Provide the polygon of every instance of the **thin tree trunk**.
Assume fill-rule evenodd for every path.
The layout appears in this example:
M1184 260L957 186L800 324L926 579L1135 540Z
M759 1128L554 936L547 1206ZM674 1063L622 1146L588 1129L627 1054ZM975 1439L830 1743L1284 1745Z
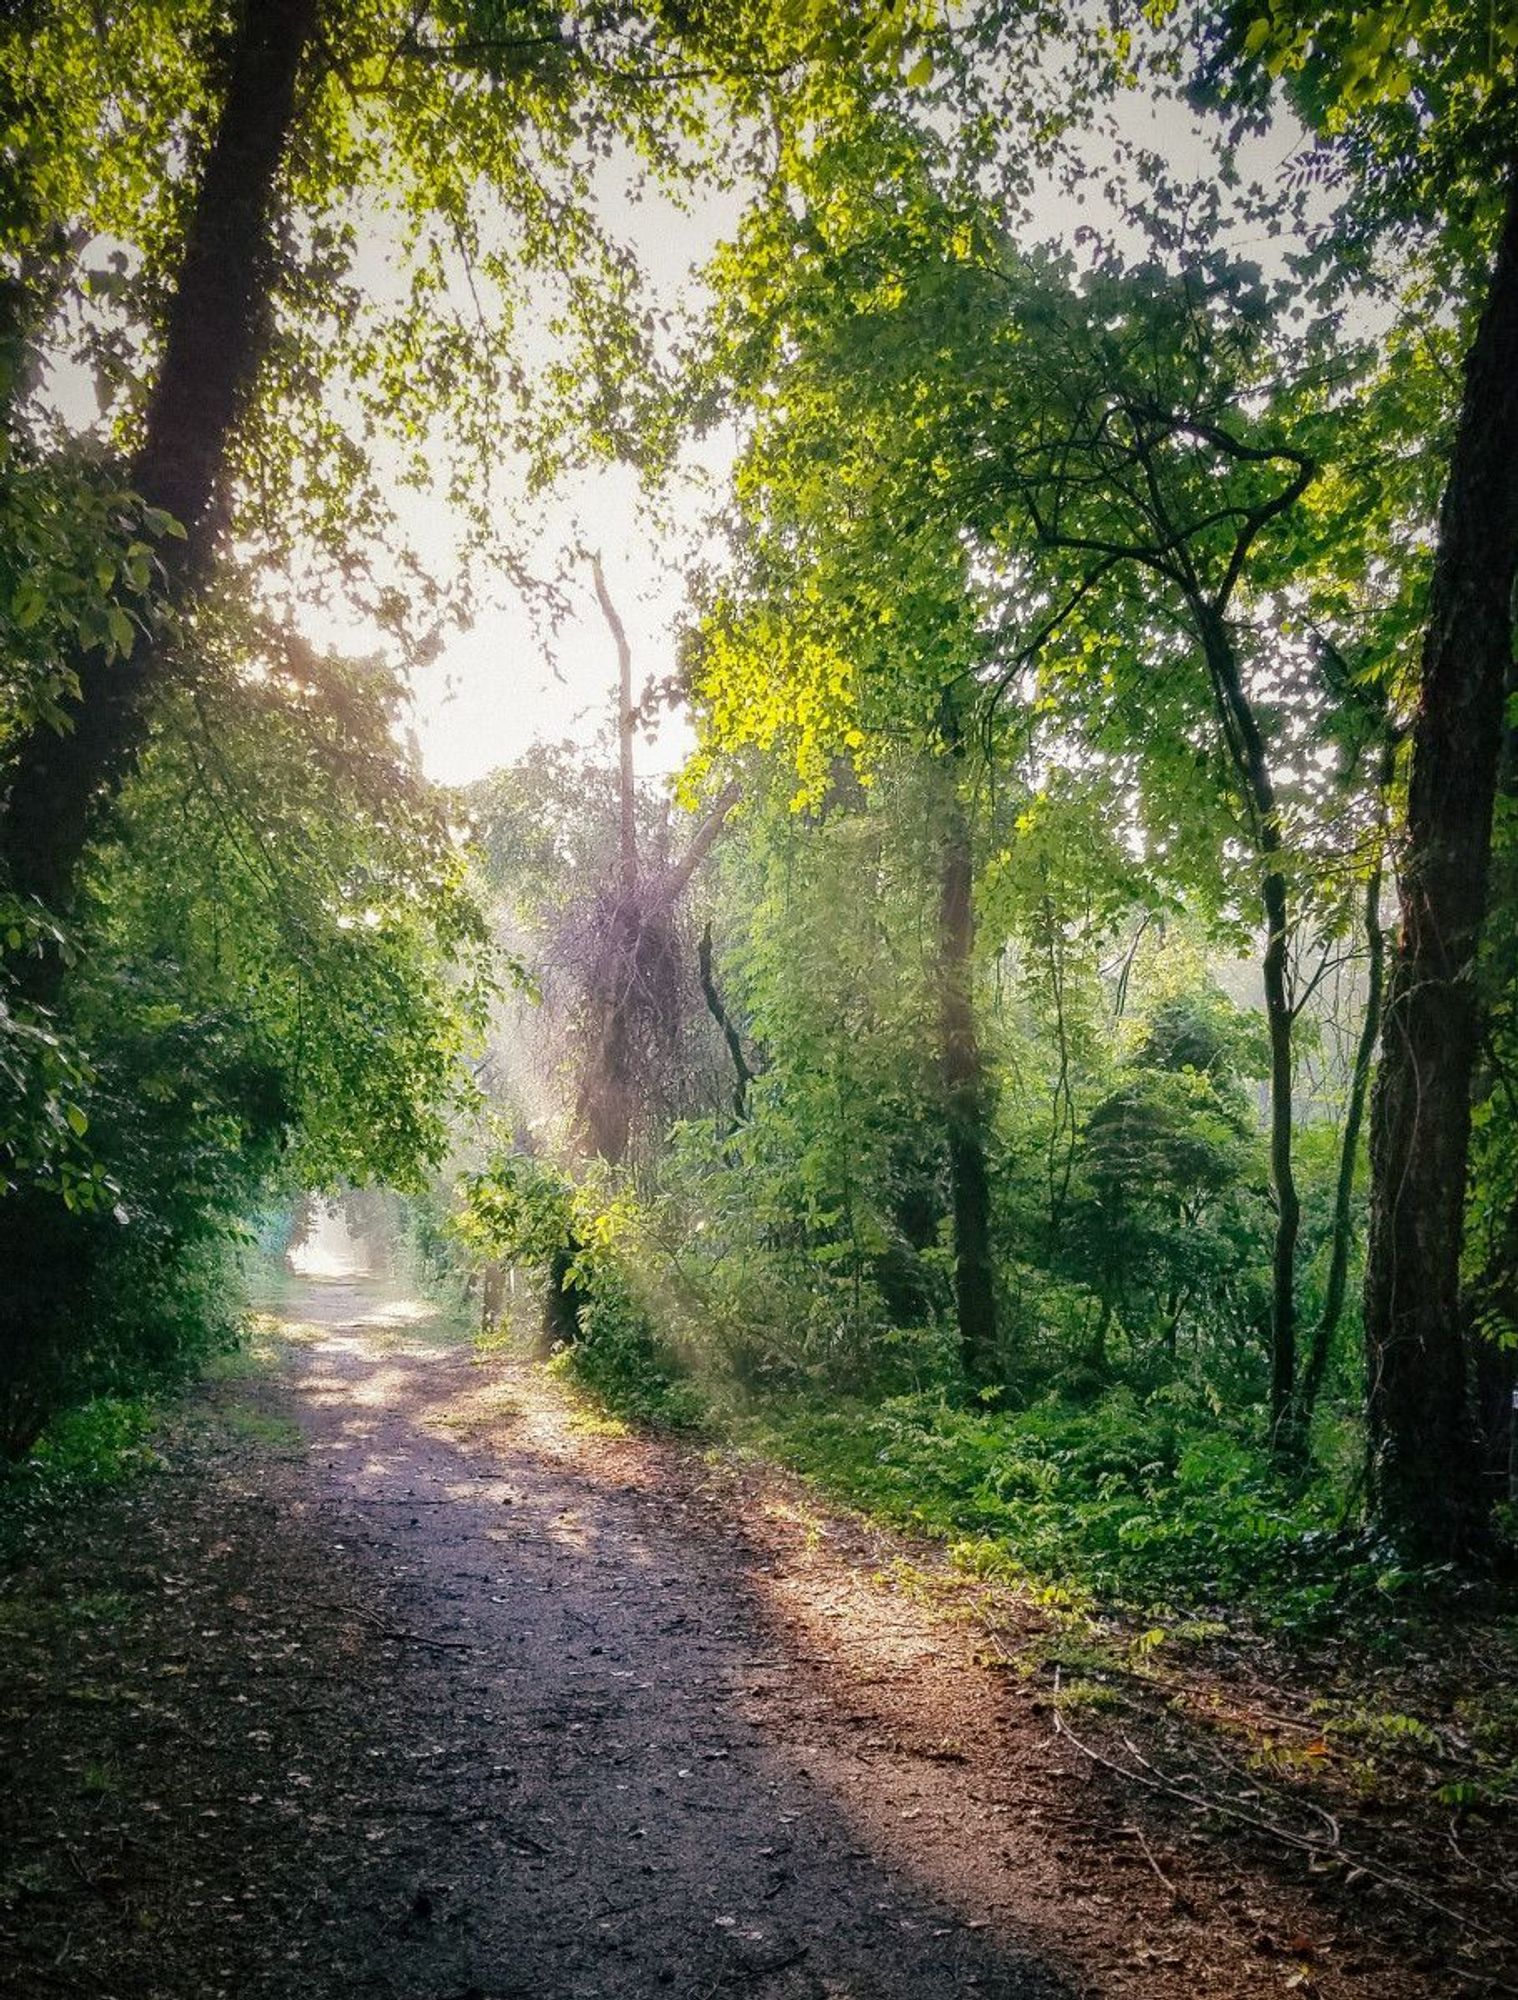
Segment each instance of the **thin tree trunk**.
M1294 1421L1297 1336L1295 1266L1301 1211L1293 1158L1294 1033L1295 1017L1289 990L1290 899L1284 861L1278 805L1261 732L1243 683L1234 646L1220 612L1200 601L1193 606L1229 752L1244 792L1261 866L1260 894L1267 928L1262 971L1270 1060L1269 1157L1276 1216L1272 1247L1270 1408L1273 1446L1285 1457L1297 1455L1301 1441Z
M1518 164L1514 162L1488 296L1469 355L1455 444L1442 506L1423 653L1400 881L1400 932L1389 977L1382 1054L1371 1102L1371 1197L1365 1297L1371 1501L1378 1519L1411 1555L1444 1560L1474 1551L1487 1537L1487 1521L1470 1405L1460 1282L1470 1130L1470 1092L1480 1029L1475 963L1486 907L1505 682L1513 649L1512 594L1518 559Z
M253 381L266 336L268 271L275 188L293 122L297 71L313 33L317 0L248 0L230 53L225 96L194 207L166 327L162 362L146 416L143 440L130 469L130 485L147 505L169 514L184 529L183 541L165 540L161 551L172 601L184 603L204 576L213 552L227 446ZM18 745L0 831L0 859L12 890L65 915L73 902L80 860L101 809L128 775L146 737L148 703L164 671L164 654L150 638L140 636L131 659L111 661L95 650L68 661L78 679L78 692L64 699L65 728L38 726ZM62 972L55 956L27 980L37 998L53 998Z
M660 890L669 906L676 905L721 834L728 818L742 795L742 788L736 780L728 780L696 830L682 859L671 867Z
M708 1011L724 1037L734 1071L733 1109L735 1117L741 1122L747 1117L747 1093L754 1076L747 1060L739 1033L727 1013L714 977L712 927L709 921L704 927L698 946L698 976Z
M1301 1437L1307 1438L1347 1296L1349 1262L1353 1239L1353 1196L1361 1133L1381 1024L1385 981L1385 939L1380 917L1383 871L1379 856L1364 887L1363 915L1368 963L1365 1009L1355 1053L1341 1141L1331 1231L1330 1261L1322 1309L1314 1327L1298 1393L1296 1423Z
M978 1385L995 1380L1000 1366L986 1145L986 1086L973 998L973 858L969 822L958 790L958 768L964 752L959 724L945 703L944 733L947 749L940 871L940 1031L948 1158L955 1239L955 1294L962 1360L967 1377Z
M619 666L618 729L619 763L619 855L623 890L631 890L637 883L639 868L636 823L636 801L633 746L635 716L632 701L631 674L631 653L625 627L608 590L599 553L592 559L593 580L598 602L613 638Z
M1054 1016L1058 1066L1052 1095L1050 1132L1046 1157L1046 1177L1048 1189L1048 1238L1047 1259L1052 1268L1056 1261L1065 1208L1074 1171L1078 1134L1071 1080L1071 1057L1064 999L1064 969L1058 916L1047 893L1042 901L1041 913ZM1063 1160L1058 1158L1061 1139L1065 1140Z

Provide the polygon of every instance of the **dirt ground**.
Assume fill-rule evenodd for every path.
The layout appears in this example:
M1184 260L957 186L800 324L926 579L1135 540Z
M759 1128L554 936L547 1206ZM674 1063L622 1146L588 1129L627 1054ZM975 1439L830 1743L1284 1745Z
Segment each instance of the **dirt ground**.
M455 1332L378 1283L340 1280L302 1284L263 1372L202 1391L164 1441L165 1469L65 1528L0 1594L0 1994L119 2000L480 2000L747 1995L763 2000L931 2000L931 1996L1400 1995L1511 1990L1469 1954L1458 1962L1419 1910L1313 1879L1309 1857L1220 1840L1173 1800L1125 1787L1057 1728L1047 1689L983 1663L977 1628L915 1550L823 1510L784 1475L709 1460L688 1444L600 1434L538 1369L497 1357L480 1366Z

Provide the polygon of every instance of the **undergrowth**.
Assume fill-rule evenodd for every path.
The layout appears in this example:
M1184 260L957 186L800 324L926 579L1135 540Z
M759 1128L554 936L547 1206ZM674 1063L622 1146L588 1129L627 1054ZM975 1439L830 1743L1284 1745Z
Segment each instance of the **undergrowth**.
M145 1398L101 1397L56 1416L25 1459L6 1466L0 1474L0 1562L14 1561L24 1550L30 1537L45 1523L84 1500L127 1483L161 1467L162 1461L151 1440L159 1415L153 1402Z
M1346 1522L1344 1483L1325 1471L1296 1483L1281 1476L1266 1451L1174 1388L1144 1396L1116 1387L1096 1402L1050 1395L1020 1410L957 1405L935 1390L846 1402L793 1390L754 1397L685 1371L629 1305L565 1353L558 1365L618 1414L642 1422L700 1426L797 1470L830 1496L889 1525L948 1543L960 1566L1072 1602L1148 1614L1242 1616L1279 1630L1314 1631L1358 1606L1383 1623L1394 1604L1413 1609L1449 1583L1447 1572L1403 1567L1389 1548Z
M962 1560L979 1570L1044 1586L1052 1584L1123 1607L1203 1610L1243 1606L1277 1620L1310 1621L1340 1602L1347 1588L1376 1587L1382 1594L1413 1582L1339 1528L1340 1497L1322 1481L1294 1492L1272 1469L1265 1455L1162 1394L1145 1401L1118 1389L1093 1405L1050 1398L1018 1411L963 1409L929 1395L898 1396L876 1406L769 1405L746 1425L763 1447L845 1500L894 1525L954 1543Z

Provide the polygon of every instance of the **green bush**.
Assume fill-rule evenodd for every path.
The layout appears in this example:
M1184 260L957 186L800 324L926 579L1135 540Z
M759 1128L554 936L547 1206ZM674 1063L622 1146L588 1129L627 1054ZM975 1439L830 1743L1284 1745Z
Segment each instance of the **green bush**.
M1054 1397L1018 1412L956 1408L935 1397L901 1396L878 1406L773 1410L762 1423L766 1443L839 1496L905 1528L978 1545L977 1560L1042 1584L1057 1583L1127 1606L1244 1606L1287 1621L1309 1620L1376 1579L1374 1564L1335 1533L1335 1496L1322 1486L1294 1494L1280 1482L1264 1453L1172 1393L1142 1401L1121 1389L1084 1408Z
M560 1367L614 1411L638 1420L678 1426L694 1422L701 1401L657 1338L651 1316L630 1282L626 1246L637 1211L630 1192L604 1172L577 1184L560 1171L528 1155L506 1152L464 1182L456 1233L479 1255L530 1266L544 1275L547 1329L561 1351Z
M27 1475L55 1490L108 1488L161 1462L148 1441L156 1418L152 1405L143 1398L102 1397L60 1415L49 1427L31 1453Z
M142 1398L99 1397L55 1416L26 1458L0 1465L0 1561L14 1561L24 1548L29 1534L43 1522L81 1500L138 1477L162 1464L150 1440L156 1417L151 1403Z

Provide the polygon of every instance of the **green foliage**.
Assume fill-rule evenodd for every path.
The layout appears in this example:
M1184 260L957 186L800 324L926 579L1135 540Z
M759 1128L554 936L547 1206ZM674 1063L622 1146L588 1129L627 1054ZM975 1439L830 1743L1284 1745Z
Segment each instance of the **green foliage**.
M119 1191L87 1143L90 1120L82 1104L97 1076L76 1038L61 1028L51 1010L0 994L0 1199L26 1185L56 1193L70 1209L87 1209L114 1201ZM37 910L12 902L0 914L12 950L26 958L44 948L64 952L70 948L66 934Z
M151 1404L141 1398L98 1396L53 1418L26 1458L0 1464L0 1560L13 1561L24 1552L29 1536L44 1523L86 1502L103 1490L120 1486L160 1467L162 1460L150 1441L158 1417Z
M397 758L392 731L399 689L376 665L321 659L229 617L202 625L210 656L198 697L165 704L149 751L123 796L113 839L98 848L64 1016L42 1019L21 1000L7 1010L0 1055L22 1082L11 1102L4 1222L27 1247L12 1275L0 1352L0 1428L9 1451L23 1450L51 1409L76 1396L173 1383L230 1336L238 1305L237 1246L248 1218L277 1195L374 1179L418 1186L449 1144L450 1116L471 1099L461 1059L480 1020L489 974L480 918L464 887L444 802Z
M1129 1608L1244 1609L1298 1625L1328 1616L1347 1594L1374 1588L1377 1570L1336 1532L1338 1497L1326 1488L1295 1495L1280 1482L1265 1453L1210 1408L1178 1393L1139 1399L1117 1390L1097 1404L1072 1405L1055 1396L1017 1412L958 1410L933 1397L894 1398L875 1406L765 1412L758 1434L837 1496L902 1526L966 1545L965 1558L1039 1585L1056 1583Z
M1349 0L1326 6L1301 0L1231 0L1231 4L1211 10L1202 35L1204 89L1258 109L1273 80L1281 79L1295 110L1352 173L1351 218L1363 227L1398 230L1442 219L1451 249L1460 242L1471 211L1498 191L1510 167L1514 134L1514 84L1518 74L1518 25L1504 6L1471 7L1462 0L1401 0L1394 7Z
M78 1489L114 1485L140 1471L154 1468L161 1462L148 1443L156 1419L152 1407L141 1399L98 1398L60 1417L48 1428L30 1456L30 1469L55 1491L67 1486Z
M656 1338L647 1316L624 1290L620 1292L602 1275L591 1282L591 1301L585 1316L585 1339L561 1351L552 1364L616 1415L659 1427L685 1430L699 1425L705 1412L701 1397Z
M525 1154L499 1153L488 1168L466 1178L455 1226L461 1239L479 1253L545 1270L575 1249L576 1189L562 1172Z
M680 1426L693 1422L700 1403L660 1342L645 1302L638 1295L627 1255L633 1198L602 1175L577 1184L551 1166L520 1154L502 1153L462 1184L455 1226L461 1239L480 1256L517 1262L541 1274L547 1288L546 1331L559 1339L559 1364L578 1383L620 1414L653 1423ZM567 1323L561 1307L571 1302Z

